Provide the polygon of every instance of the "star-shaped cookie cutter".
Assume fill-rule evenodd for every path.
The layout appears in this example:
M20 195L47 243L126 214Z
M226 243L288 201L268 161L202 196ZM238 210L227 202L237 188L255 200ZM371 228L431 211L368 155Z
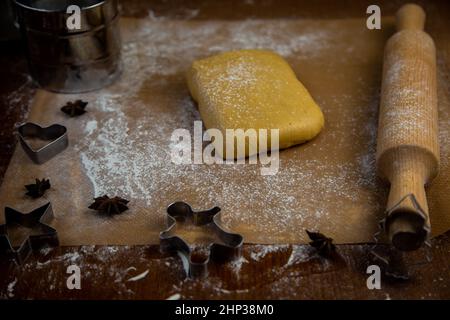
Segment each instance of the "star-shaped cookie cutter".
M179 252L186 258L189 264L189 277L205 277L208 273L208 265L211 260L220 262L224 262L236 259L241 256L241 250L243 242L243 237L239 234L231 233L223 229L221 225L220 208L218 207L203 211L193 211L190 205L184 202L176 202L167 207L167 229L160 233L160 247L162 252ZM216 240L209 245L206 257L200 259L192 254L193 252L189 244L183 239L176 235L175 228L178 220L191 222L194 226L200 226L209 227L214 234Z
M58 246L59 242L57 232L55 229L47 225L53 218L53 210L50 202L28 213L23 213L9 207L5 207L5 224L0 225L0 252L4 252L12 254L18 264L21 264L29 257L33 250L37 250L45 246ZM18 247L13 245L11 241L8 229L20 226L32 230L21 243Z
M68 147L68 141L67 128L59 124L55 124L48 127L42 127L34 123L29 122L19 126L17 130L22 147L31 160L38 164L44 163ZM34 149L26 140L26 138L36 138L51 141L38 149Z

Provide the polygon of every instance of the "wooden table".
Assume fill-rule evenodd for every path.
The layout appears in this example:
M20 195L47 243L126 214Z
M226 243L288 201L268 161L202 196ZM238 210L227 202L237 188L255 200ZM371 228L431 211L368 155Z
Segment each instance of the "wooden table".
M160 254L158 246L99 246L65 247L41 250L33 255L25 265L19 266L3 257L0 258L0 299L164 299L169 298L220 299L450 299L450 232L433 240L429 251L432 261L427 263L424 249L403 256L403 263L409 266L410 278L404 281L383 275L380 290L368 290L366 283L368 276L366 272L367 266L381 263L370 254L372 244L338 245L336 254L331 258L322 258L308 245L267 246L246 244L243 250L243 258L233 263L223 265L211 264L208 280L192 280L185 277L181 261L178 257ZM193 9L199 9L198 20L213 13L225 19L237 19L250 16L279 16L300 17L309 16L326 17L361 16L371 1L362 1L356 5L347 1L317 1L304 8L305 1L285 1L285 6L273 7L273 1L266 1L255 11L237 1L227 2L226 6L216 1L182 1L156 1L148 2L129 0L121 2L124 15L146 15L150 7L156 16L163 15L183 16ZM28 76L26 62L18 44L1 44L0 111L0 183L16 144L14 133L15 124L25 119L31 99L36 90ZM66 285L68 265L77 264L81 270L81 290L69 290ZM446 1L434 1L433 6L441 9L431 11L430 21L436 13L450 19L450 9ZM383 14L392 14L404 1L382 1ZM129 280L140 275L139 279Z

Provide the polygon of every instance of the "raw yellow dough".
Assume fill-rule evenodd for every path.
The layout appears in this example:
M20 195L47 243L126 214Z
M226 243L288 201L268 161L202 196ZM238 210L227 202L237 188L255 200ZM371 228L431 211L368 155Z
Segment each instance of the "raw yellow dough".
M188 85L192 96L198 103L201 116L206 128L215 128L220 130L225 138L225 129L279 129L279 143L280 149L289 147L313 139L322 130L324 123L323 114L306 89L298 79L288 63L279 55L270 51L260 50L241 50L223 53L194 62L188 72Z

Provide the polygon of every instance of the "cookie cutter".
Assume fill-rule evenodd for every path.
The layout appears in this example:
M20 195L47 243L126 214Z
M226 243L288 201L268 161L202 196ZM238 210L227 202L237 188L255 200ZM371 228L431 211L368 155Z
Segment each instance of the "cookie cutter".
M5 224L0 225L0 252L4 252L12 254L16 262L20 265L30 256L33 250L37 250L45 246L49 246L53 247L59 245L58 232L47 224L53 219L53 210L50 202L28 213L23 213L9 207L5 207ZM9 228L19 227L17 226L31 229L29 233L19 246L14 247L9 234Z
M387 222L391 214L405 199L409 198L415 207L419 212L423 212L423 210L413 194L408 194L403 198L389 210L386 211L384 217L379 221L377 230L373 236L373 244L369 250L372 256L381 262L385 267L385 274L390 277L401 280L409 280L409 271L412 267L419 266L430 263L432 261L431 250L432 248L429 236L430 232L429 228L425 226L423 228L422 234L425 252L425 259L419 261L413 264L409 264L407 267L402 265L400 269L394 264L399 264L399 260L401 263L402 257L406 251L398 249L394 244L384 244L388 247L383 250L379 248L382 243L382 239L383 235L387 234ZM425 215L423 214L423 219L425 219Z
M243 237L239 234L227 232L221 225L221 221L220 208L218 207L203 211L193 211L190 205L184 202L174 202L167 209L167 229L160 233L160 248L162 252L168 253L179 252L183 257L187 259L189 266L188 277L206 277L208 273L208 265L210 261L224 262L236 259L241 256L241 250L243 242ZM189 222L196 226L209 227L215 236L216 240L209 244L207 250L205 257L199 257L193 254L194 252L189 244L182 238L176 235L176 223L181 220Z
M59 124L55 124L44 128L34 123L29 122L19 126L17 130L19 135L20 142L24 150L31 160L38 164L44 163L68 147L68 142L67 128ZM42 140L49 140L50 142L38 149L34 149L26 140L26 138L38 138Z

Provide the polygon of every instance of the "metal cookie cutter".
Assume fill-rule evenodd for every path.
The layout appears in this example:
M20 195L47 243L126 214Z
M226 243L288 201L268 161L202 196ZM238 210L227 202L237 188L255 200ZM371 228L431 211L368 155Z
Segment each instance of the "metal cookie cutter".
M58 246L59 242L57 232L55 229L47 225L53 218L53 211L50 203L48 203L30 212L25 214L8 207L5 208L5 224L0 225L0 251L3 252L12 253L17 263L22 264L29 256L33 250L36 250L46 245L51 246ZM18 233L25 234L25 239L21 241L17 247L12 243L9 230L10 231L16 229ZM25 228L28 232L24 232Z
M431 245L429 237L430 233L429 223L426 222L426 216L423 210L413 194L408 194L390 209L385 212L385 217L379 221L377 230L373 237L374 241L373 245L371 246L370 253L385 266L385 274L390 277L402 280L409 280L409 270L413 267L430 263L432 260L432 255ZM392 215L405 199L409 199L417 211L420 215L419 219L423 219L424 222L419 223L419 225L423 225L418 229L417 236L413 237L403 237L399 239L405 242L403 243L397 243L393 242L392 245L386 244L384 247L380 246L383 235L388 233L389 220L392 216ZM426 245L424 246L425 254L425 258L418 261L412 264L405 265L402 260L407 250L403 249L401 250L396 247L399 246L403 248L409 247L413 250L418 250L422 242Z
M190 205L184 202L176 202L167 207L167 218L168 228L160 233L160 247L162 252L172 252L176 251L182 254L189 262L189 277L205 277L208 273L208 264L210 260L222 262L229 261L240 257L243 241L243 237L239 234L230 233L224 230L220 225L220 207L215 207L205 211L193 211ZM214 239L208 246L206 256L201 257L195 254L190 245L180 237L176 235L176 226L178 221L188 222L196 226L201 226L209 230Z
M45 128L33 123L26 123L17 128L21 144L24 150L30 158L32 160L37 164L41 164L47 161L65 149L68 145L68 136L66 127L58 124L55 124ZM26 140L26 138L38 138L42 140L50 141L49 143L38 149L34 149Z

